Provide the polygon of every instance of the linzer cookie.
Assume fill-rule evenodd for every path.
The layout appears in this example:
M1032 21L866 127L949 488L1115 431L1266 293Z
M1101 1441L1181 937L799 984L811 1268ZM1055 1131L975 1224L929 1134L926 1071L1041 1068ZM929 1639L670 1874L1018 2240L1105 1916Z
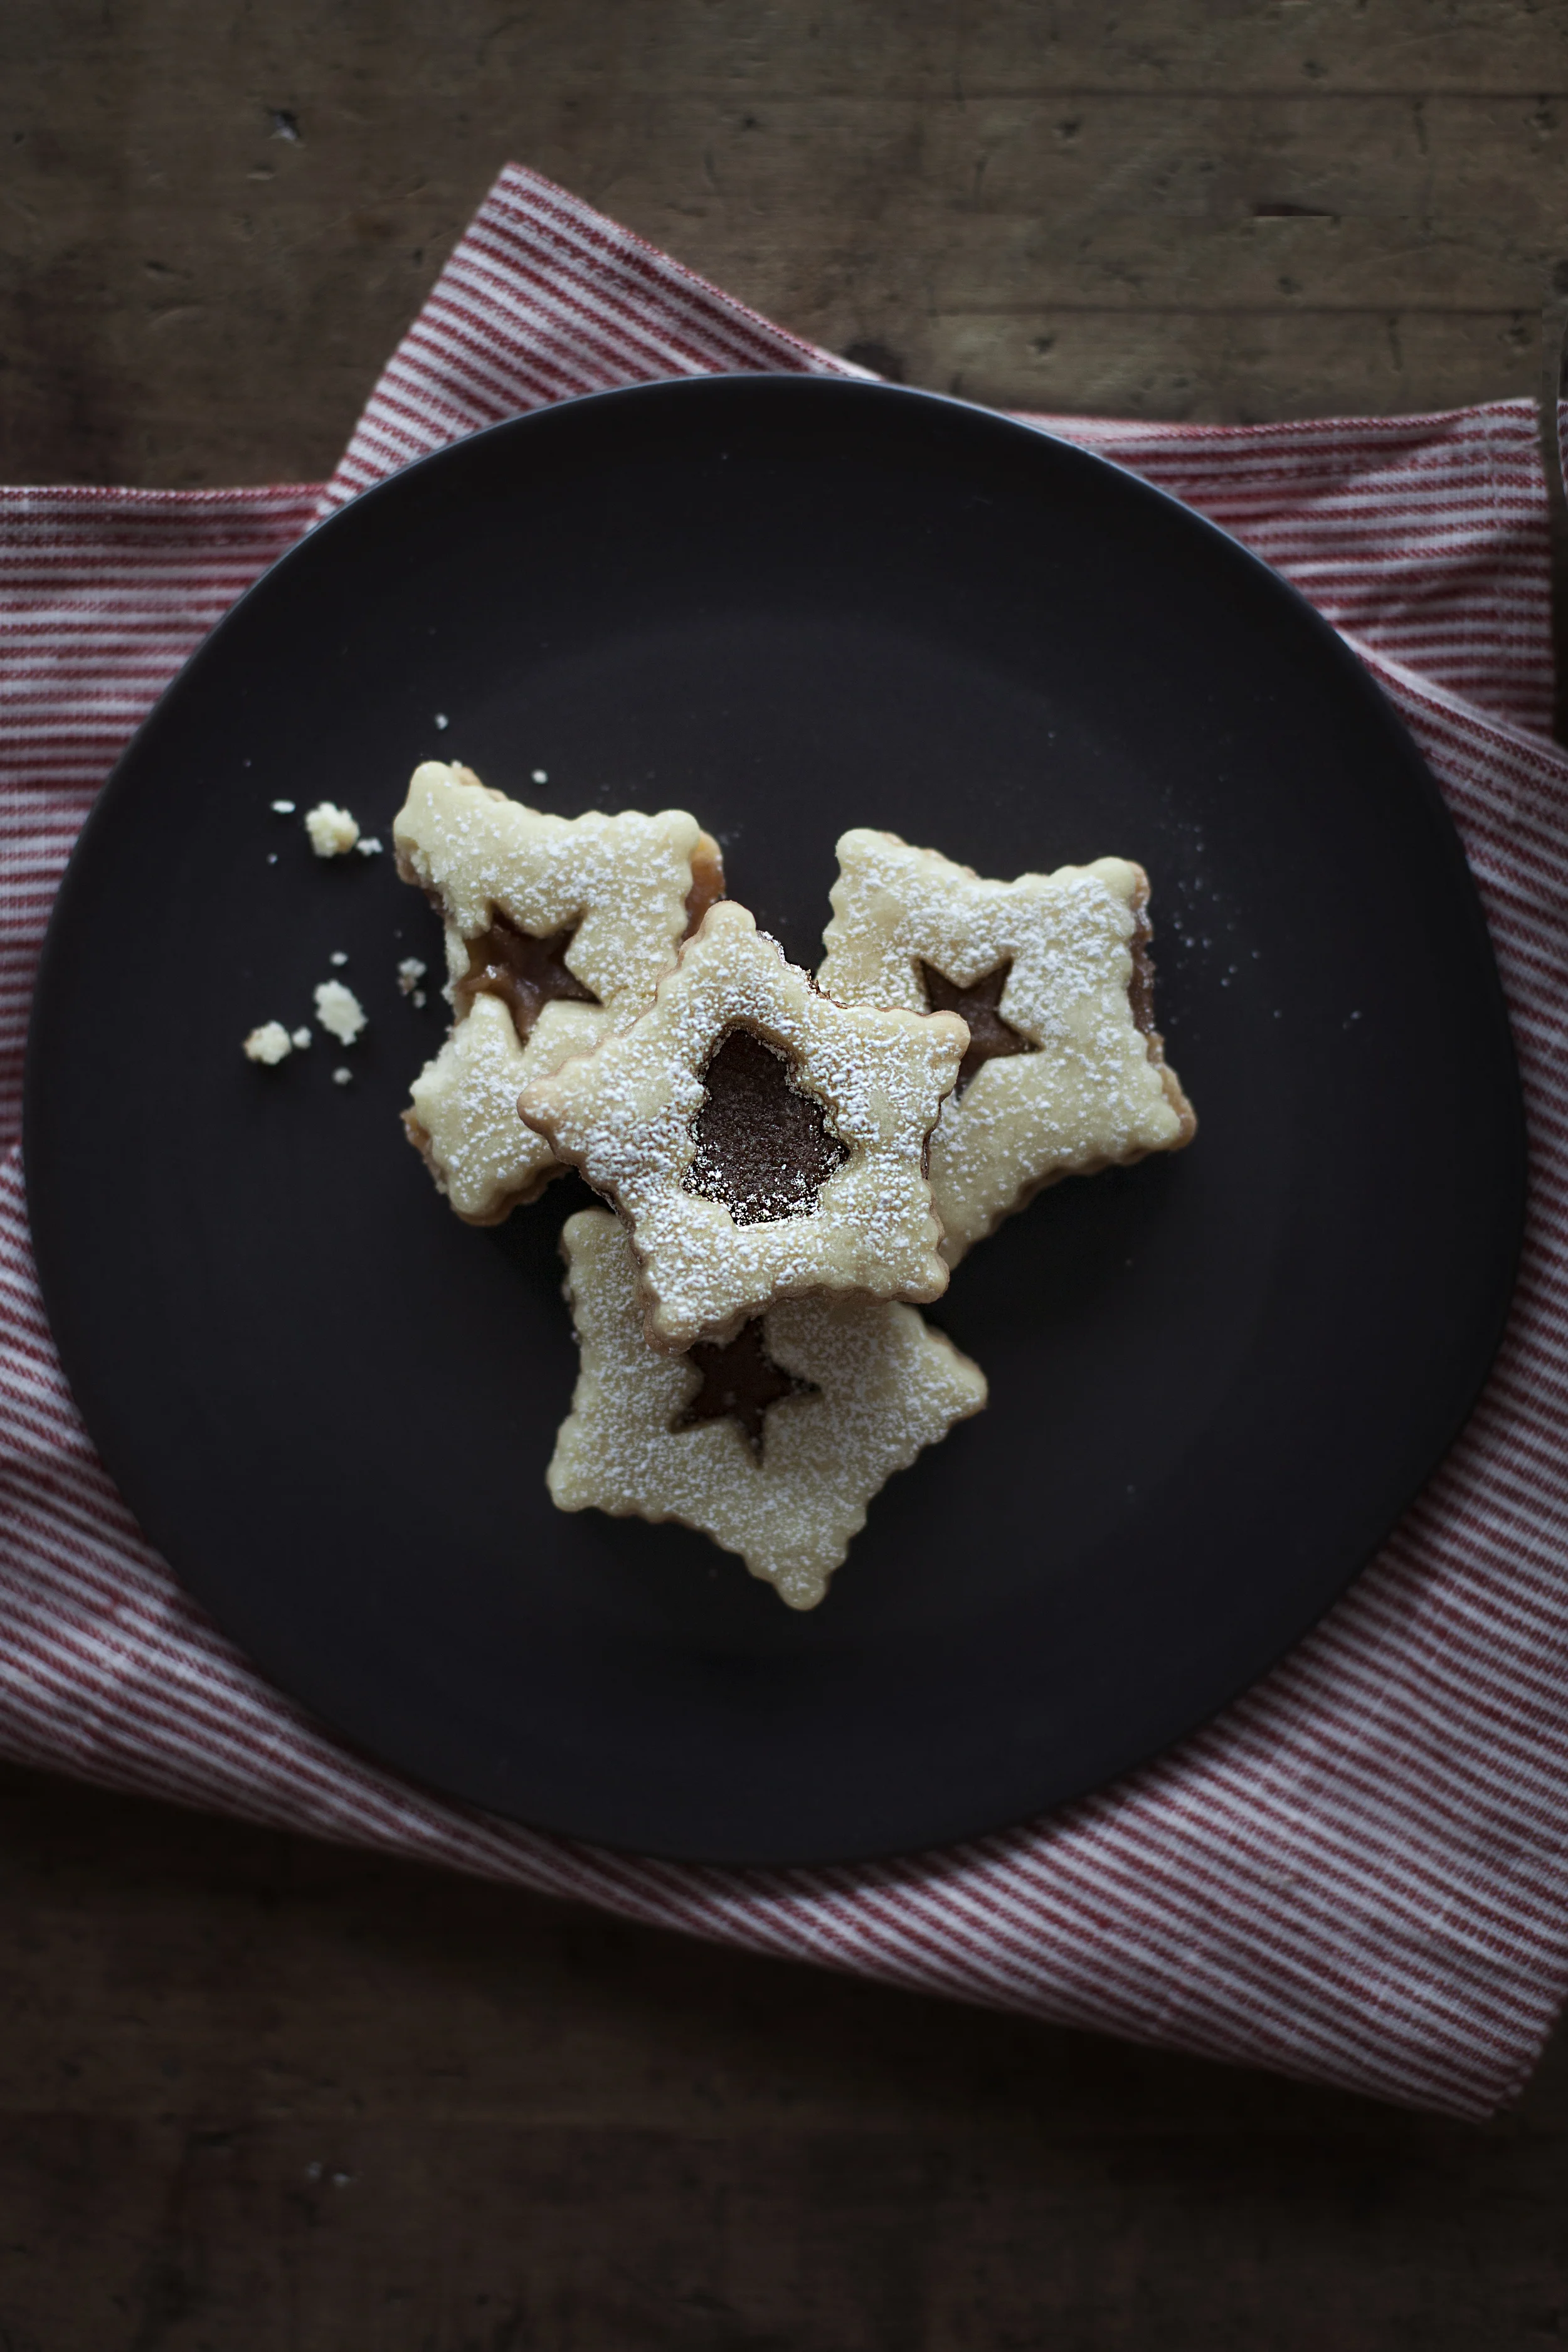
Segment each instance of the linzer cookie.
M546 1144L518 1118L517 1096L531 1076L553 1069L567 1055L587 1051L614 1022L649 1000L659 974L673 966L680 937L723 889L718 847L687 813L588 814L571 821L542 814L483 786L469 769L428 761L417 768L393 831L400 874L426 889L443 913L454 1024L441 1051L415 1081L404 1123L458 1213L474 1223L494 1223L536 1195L561 1168Z
M948 1279L924 1168L925 1145L968 1045L969 1031L957 1016L881 1007L847 1010L821 993L739 905L713 905L645 1013L551 1075L531 1078L519 1096L521 1117L621 1210L637 1262L649 1342L670 1351L732 1337L745 1318L780 1298L824 1289L925 1301L940 1296Z
M708 1534L797 1610L816 1605L886 1480L986 1402L984 1376L911 1307L857 1295L783 1299L728 1342L674 1356L647 1346L635 1260L624 1227L605 1212L586 1210L569 1218L561 1237L582 1364L570 1415L561 1428L547 1478L557 1507L680 1522Z
M842 836L819 984L845 1006L874 1004L957 1012L968 1024L971 1043L930 1148L930 1181L950 1265L1047 1183L1184 1146L1197 1122L1152 1026L1147 877L1139 866L1114 856L1003 884L886 833L858 828Z

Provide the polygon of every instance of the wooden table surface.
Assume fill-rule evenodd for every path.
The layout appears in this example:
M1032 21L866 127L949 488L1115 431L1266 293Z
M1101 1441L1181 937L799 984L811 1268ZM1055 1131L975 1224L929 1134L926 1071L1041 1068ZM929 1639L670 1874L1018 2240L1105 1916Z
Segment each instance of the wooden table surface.
M0 1773L0 2352L1256 2352L1487 2351L1568 2342L1568 2063L1554 2051L1514 2114L1480 2129L707 1949L556 1905L13 1772ZM9 0L0 15L0 479L180 485L322 476L384 360L500 163L531 162L793 328L907 380L1007 404L1217 420L1410 409L1535 392L1542 311L1568 291L1568 10L1495 0Z

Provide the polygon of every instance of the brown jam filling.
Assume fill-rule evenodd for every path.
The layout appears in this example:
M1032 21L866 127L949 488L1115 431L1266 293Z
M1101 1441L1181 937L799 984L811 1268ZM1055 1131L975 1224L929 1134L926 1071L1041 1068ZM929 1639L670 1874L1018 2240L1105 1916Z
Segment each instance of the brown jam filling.
M1136 1026L1150 1040L1155 1039L1153 1013L1154 965L1150 950L1152 928L1144 908L1141 905L1135 908L1135 926L1131 944L1132 969L1129 990L1130 1009Z
M721 855L718 845L710 835L702 834L690 859L691 885L685 901L686 927L684 937L689 938L696 934L710 907L725 898L725 888Z
M728 1344L700 1343L691 1349L689 1358L701 1376L701 1389L670 1425L675 1432L729 1416L738 1420L753 1455L760 1461L763 1454L765 1416L770 1406L783 1397L818 1392L814 1383L795 1377L774 1363L766 1352L760 1319L753 1319Z
M738 1026L727 1032L704 1071L705 1099L693 1122L694 1160L685 1188L725 1205L738 1224L772 1221L809 1212L822 1185L848 1157L847 1149L832 1129L820 1105L795 1084L787 1056L751 1031Z
M466 1013L478 992L495 994L508 1004L520 1042L525 1044L544 1006L552 1001L565 1000L594 1003L599 1001L567 968L564 959L574 936L573 929L563 929L543 939L523 932L496 910L489 929L468 941L468 969L454 991L458 1010Z
M988 1059L1039 1050L1002 1017L997 1008L1013 964L1010 959L970 986L962 988L928 962L921 961L920 971L931 1011L957 1013L968 1024L972 1040L960 1066L954 1094L960 1097Z

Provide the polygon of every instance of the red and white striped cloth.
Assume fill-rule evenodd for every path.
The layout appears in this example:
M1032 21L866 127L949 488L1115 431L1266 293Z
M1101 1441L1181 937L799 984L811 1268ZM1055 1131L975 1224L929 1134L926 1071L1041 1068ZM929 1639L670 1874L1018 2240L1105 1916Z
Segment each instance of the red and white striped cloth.
M418 454L521 408L620 382L748 367L857 373L776 329L551 184L516 167L504 173L388 369L330 486L193 493L26 489L0 493L0 1143L12 1146L0 1183L0 1754L98 1781L449 1864L752 1948L1478 2116L1522 2084L1568 1982L1568 759L1543 736L1551 701L1546 505L1529 408L1511 402L1442 415L1231 429L1050 421L1215 516L1297 581L1353 642L1411 725L1443 782L1486 900L1516 1024L1534 1137L1534 1201L1516 1308L1494 1378L1468 1429L1377 1562L1283 1665L1175 1752L1054 1817L954 1850L874 1867L761 1874L656 1864L571 1845L442 1801L363 1762L255 1675L170 1579L98 1464L64 1384L36 1289L15 1135L26 1001L51 895L79 823L120 747L170 675L247 582L311 520Z

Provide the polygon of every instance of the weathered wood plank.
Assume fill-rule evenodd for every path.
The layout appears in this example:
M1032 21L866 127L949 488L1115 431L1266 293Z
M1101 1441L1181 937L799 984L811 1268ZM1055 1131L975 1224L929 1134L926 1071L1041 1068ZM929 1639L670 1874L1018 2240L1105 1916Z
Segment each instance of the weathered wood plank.
M1557 2053L1515 2116L1483 2130L758 1961L481 1885L5 1772L0 1775L0 2341L12 2352L302 2352L342 2345L374 2352L600 2352L604 2346L943 2352L1030 2347L1375 2352L1408 2340L1428 2352L1509 2352L1547 2341L1568 2298L1568 2068Z
M1178 2352L1517 2352L1560 2341L1560 2219L1568 2165L1504 2144L1483 2167L1446 2155L1386 2167L1333 2142L1285 2142L1256 2151L1178 2141L954 2147L921 2136L745 2135L346 2123L331 2130L233 2122L194 2126L174 2116L142 2122L42 2118L0 2132L0 2210L5 2213L5 2329L15 2352L601 2352L626 2345L689 2352L786 2352L820 2343L837 2352L1144 2351L1152 2342ZM1528 2201L1529 2221L1514 2221L1507 2274L1496 2266L1496 2212Z
M510 154L536 163L781 320L836 349L877 344L910 379L1006 404L1217 418L1417 408L1533 390L1540 305L1568 250L1562 196L1567 113L1568 20L1561 12L1383 3L1346 22L1317 5L1251 15L1179 11L1149 0L1114 28L1089 8L682 8L552 4L496 21L481 2L337 9L324 28L301 0L243 18L179 0L14 0L0 26L11 128L4 164L0 472L12 478L190 482L312 476L329 469L370 384L494 171ZM1280 62L1333 34L1333 69L1316 77ZM1453 84L1487 65L1481 97Z
M542 78L579 96L603 84L663 100L678 89L840 95L877 90L889 97L1032 95L1066 89L1151 90L1171 97L1226 92L1359 90L1500 92L1528 96L1568 89L1568 19L1537 0L1214 0L1198 8L1163 0L1123 0L1112 10L1085 0L905 0L871 11L850 0L730 0L673 10L661 0L537 0L530 6L480 7L464 0L435 13L420 0L290 0L216 18L202 0L12 0L10 53L40 75L65 79L105 60L142 86L183 75L193 58L220 65L226 84L285 102L308 86L331 89L345 113L363 112L372 92L397 82L435 105L486 79L510 102L527 104Z
M271 2122L373 2118L678 2130L1035 2132L1163 2134L1178 2127L1310 2135L1339 2129L1385 2147L1468 2133L1383 2105L911 1996L626 1925L584 1909L0 1769L0 2115L254 2116ZM1536 2084L1521 2115L1491 2128L1506 2137L1568 2127L1568 2064Z
M601 2352L609 2346L851 2352L1166 2351L1521 2352L1568 2333L1568 2046L1558 2043L1517 2114L1482 2130L710 1949L529 1898L0 1770L0 2352ZM314 476L329 468L379 367L501 161L531 161L800 331L924 383L1027 406L1214 418L1408 409L1533 390L1541 296L1568 280L1568 11L1504 0L1125 0L1113 11L1086 0L295 0L231 10L200 0L12 0L0 14L0 478L184 483Z

